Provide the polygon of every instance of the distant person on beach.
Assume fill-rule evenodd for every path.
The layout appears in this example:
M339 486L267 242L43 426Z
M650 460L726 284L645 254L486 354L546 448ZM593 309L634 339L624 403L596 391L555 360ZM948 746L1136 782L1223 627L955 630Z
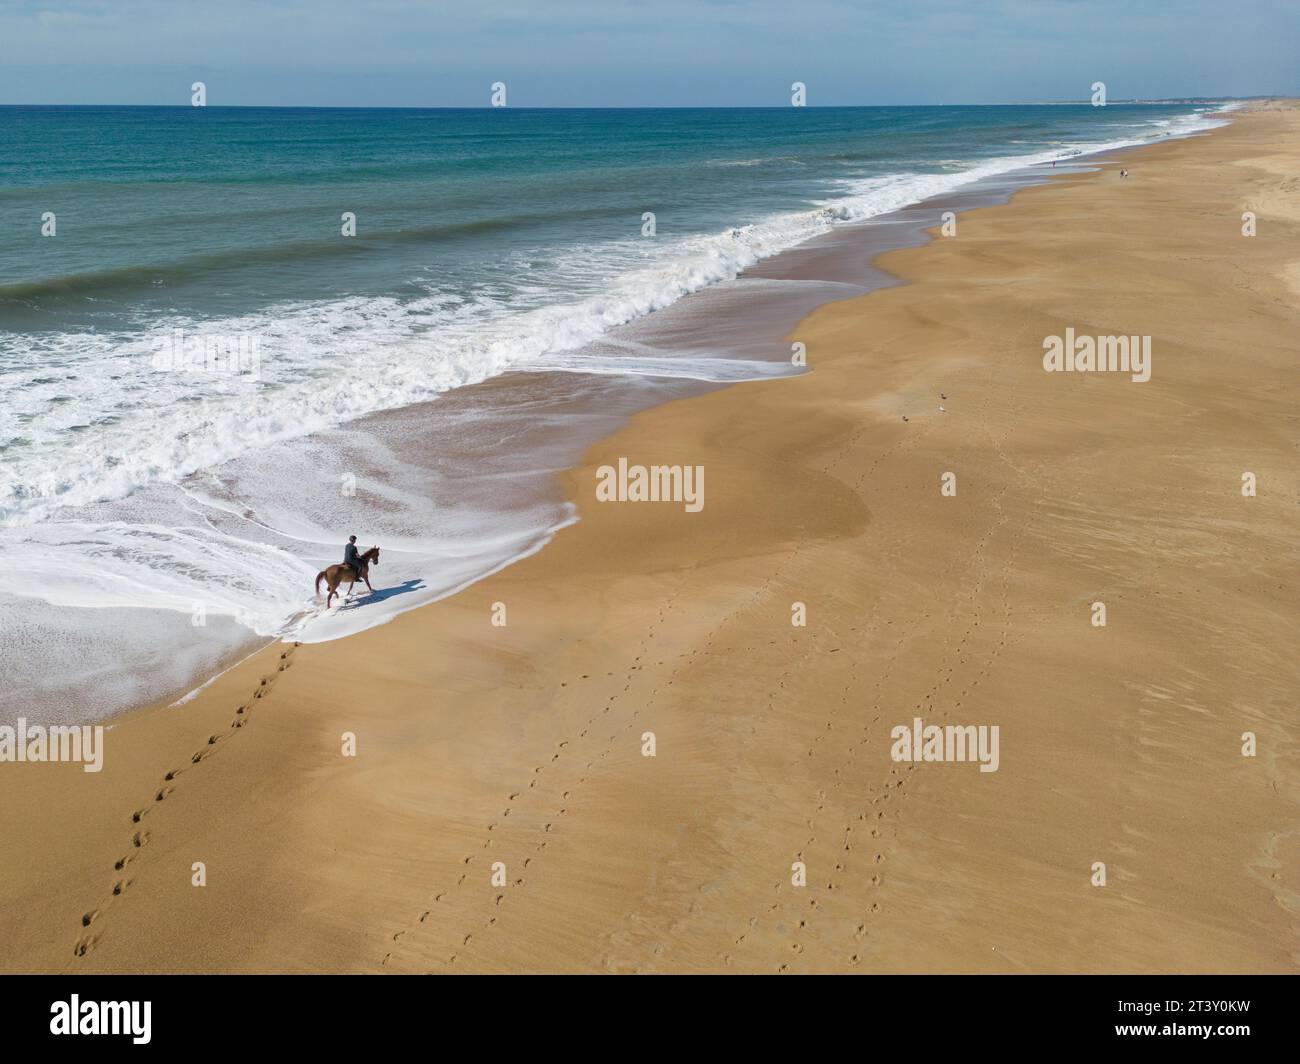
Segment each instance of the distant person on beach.
M348 544L345 546L343 564L351 567L358 576L362 576L362 564L359 557L359 553L356 544L357 537L353 535L349 537Z
M326 599L325 609L329 610L340 585L346 580L349 586L345 598L350 598L353 587L358 580L362 580L373 595L374 589L370 582L368 572L369 565L379 565L380 548L376 545L363 553L358 551L356 544L357 537L352 535L344 549L344 562L328 566L315 576L315 594L320 595L322 581L328 581L329 593Z

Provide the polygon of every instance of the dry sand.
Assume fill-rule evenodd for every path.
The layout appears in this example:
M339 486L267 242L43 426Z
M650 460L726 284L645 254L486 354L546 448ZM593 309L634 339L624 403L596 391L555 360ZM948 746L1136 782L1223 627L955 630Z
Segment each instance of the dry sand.
M797 328L814 371L797 379L747 384L650 410L592 450L564 484L583 518L539 554L443 602L341 643L265 650L178 708L148 707L114 722L102 774L56 765L0 765L0 968L10 971L1111 972L1296 971L1300 897L1300 819L1297 815L1296 363L1300 292L1300 112L1282 107L1249 114L1211 135L1125 153L959 219L958 234L880 261L909 284L822 308ZM594 467L618 458L706 467L706 507L594 502ZM1065 330L1153 336L1153 379L1043 372L1042 341ZM1000 766L891 762L889 729L915 718L1000 727ZM1258 212L1258 236L1240 235L1245 209ZM940 495L942 473L956 473L956 497ZM1242 756L1242 733L1257 735L1258 756ZM794 602L806 603L807 627L790 624ZM807 865L807 886L791 885L793 862ZM357 756L341 756L342 734L355 733ZM1241 494L1244 471L1257 475L1257 496ZM1105 628L1090 624L1096 601L1108 608ZM204 862L207 886L191 886L194 862Z

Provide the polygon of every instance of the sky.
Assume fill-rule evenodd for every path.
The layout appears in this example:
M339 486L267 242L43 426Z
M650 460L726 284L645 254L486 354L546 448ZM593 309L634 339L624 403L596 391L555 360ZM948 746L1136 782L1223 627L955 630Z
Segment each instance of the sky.
M788 106L793 81L805 83L808 106L989 103L1088 99L1092 82L1103 81L1110 99L1300 94L1300 0L1238 0L1233 2L1138 0L857 0L342 0L0 0L0 104L189 104L192 83L205 82L208 105L486 107L493 82L505 82L510 107Z

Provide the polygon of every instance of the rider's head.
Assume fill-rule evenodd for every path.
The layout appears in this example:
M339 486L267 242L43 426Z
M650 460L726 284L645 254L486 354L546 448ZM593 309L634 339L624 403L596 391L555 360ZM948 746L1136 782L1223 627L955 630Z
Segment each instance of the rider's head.
M355 535L351 535L350 537L349 535L349 542L351 543L355 543L357 538Z

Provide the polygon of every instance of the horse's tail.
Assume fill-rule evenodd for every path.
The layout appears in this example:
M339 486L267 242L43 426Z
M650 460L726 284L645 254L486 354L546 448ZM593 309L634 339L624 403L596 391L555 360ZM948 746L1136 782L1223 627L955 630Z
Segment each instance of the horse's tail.
M316 575L315 582L315 594L319 595L320 591L320 584L326 575L326 571L322 570Z

